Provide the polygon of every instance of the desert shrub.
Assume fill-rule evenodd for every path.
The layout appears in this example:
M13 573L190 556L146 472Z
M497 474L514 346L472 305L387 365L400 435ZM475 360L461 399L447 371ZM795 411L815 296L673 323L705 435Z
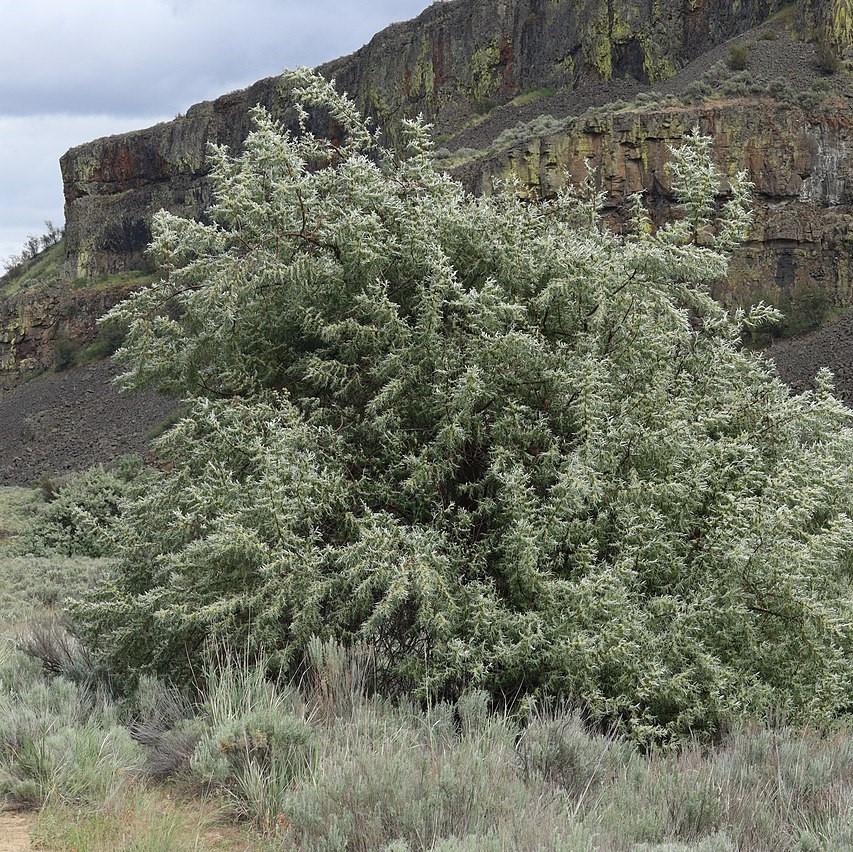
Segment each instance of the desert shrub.
M634 847L634 852L736 852L737 848L725 834L720 834L705 838L697 843L688 843L670 842L659 844L642 844Z
M41 676L41 670L23 661L18 654L0 661L0 796L17 805L39 805L49 798L59 801L78 803L100 803L124 785L126 774L142 765L142 752L131 740L127 730L119 725L114 708L95 691L62 678L47 679Z
M300 670L311 636L374 645L376 687L449 700L469 687L500 695L570 695L590 718L619 725L644 742L718 728L731 716L780 708L793 720L828 719L848 709L851 684L850 570L853 554L850 412L833 396L831 378L822 372L815 391L795 396L761 357L742 348L742 330L779 318L766 306L731 314L709 295L709 286L726 275L729 253L749 228L746 176L734 175L730 196L721 201L708 138L694 133L672 155L671 178L682 205L680 219L655 230L638 199L631 228L619 236L601 224L598 198L569 189L544 204L527 204L506 190L476 199L433 167L425 128L406 122L403 154L383 150L349 101L306 71L289 78L303 100L322 103L345 130L342 144L284 133L262 109L241 156L212 149L210 225L159 213L152 248L171 271L164 281L133 295L112 313L130 328L120 359L128 386L154 385L193 397L192 412L157 442L170 471L146 487L126 513L116 574L73 612L110 669L131 676L140 670L183 673L211 634L290 673Z
M819 106L825 100L825 92L812 88L798 93L796 100L798 104L806 109L813 109Z
M744 96L749 94L754 84L752 76L749 71L740 71L722 80L721 85L722 92L730 96Z
M97 466L67 479L49 503L42 508L25 538L24 549L35 555L53 554L71 556L105 557L116 550L116 531L124 502L144 489L155 473L146 469L138 457L128 456L109 467Z
M52 502L58 495L61 484L54 477L43 475L36 484L39 495L44 502Z
M81 348L80 343L72 338L64 335L56 338L53 347L54 369L58 372L64 371L75 364Z
M572 825L560 796L543 796L535 785L527 786L519 775L514 746L518 729L505 718L486 713L481 695L463 696L457 709L464 721L461 732L456 730L452 705L435 706L425 714L372 701L359 707L350 719L338 719L319 736L319 749L310 779L280 800L287 835L297 848L308 850L330 849L369 850L389 847L412 850L501 848L522 850L576 848L567 841L589 835L578 824Z
M558 119L546 113L530 121L517 124L502 131L493 141L490 146L491 151L500 151L514 146L523 144L533 139L554 134L565 128L567 122L563 119Z
M203 732L203 725L196 715L196 709L187 694L180 691L174 686L151 676L142 676L132 695L129 730L134 740L144 746L146 755L144 773L155 780L170 777L187 777L193 753Z
M53 614L48 614L27 623L17 640L17 648L30 657L40 662L44 670L55 675L60 675L70 681L80 684L94 684L97 678L97 671L91 654L69 630L67 625Z
M238 815L250 819L266 830L274 829L285 793L310 769L316 747L316 736L304 715L304 706L295 690L277 686L265 679L263 664L253 668L227 660L209 670L203 702L192 726L177 729L197 731L197 738L188 764L189 776L195 783L229 797Z
M527 779L540 779L557 785L568 792L572 800L580 806L596 797L600 789L628 770L637 756L631 746L619 737L596 736L590 733L577 713L562 712L554 713L547 712L534 715L525 726L516 746L523 775Z
M787 97L790 91L790 84L785 78L780 76L781 77L774 77L768 85L768 90L770 94L777 98L781 99Z
M748 51L747 47L738 45L730 48L727 59L727 66L733 71L744 71L748 66Z
M693 80L686 88L685 92L688 97L701 99L708 97L713 93L713 89L710 83L706 79Z
M99 324L95 340L81 352L81 360L90 361L108 357L114 354L120 347L124 340L126 330L121 323L109 320Z

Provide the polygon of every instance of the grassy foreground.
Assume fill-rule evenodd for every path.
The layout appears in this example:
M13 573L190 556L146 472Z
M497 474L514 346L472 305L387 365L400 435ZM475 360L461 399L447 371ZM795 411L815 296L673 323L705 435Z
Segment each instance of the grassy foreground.
M455 704L420 708L369 696L370 653L315 643L309 672L300 684L272 684L255 669L230 661L212 662L189 696L153 679L143 680L135 696L112 696L108 680L63 626L61 601L110 569L107 560L27 556L20 539L40 501L35 492L0 488L0 796L7 809L35 809L34 848L70 852L217 850L363 850L467 852L471 850L615 850L728 852L732 850L853 850L853 735L848 731L820 732L744 724L711 749L696 745L646 756L618 738L587 731L578 715L563 709L533 708L524 721L490 711L484 694L471 693Z

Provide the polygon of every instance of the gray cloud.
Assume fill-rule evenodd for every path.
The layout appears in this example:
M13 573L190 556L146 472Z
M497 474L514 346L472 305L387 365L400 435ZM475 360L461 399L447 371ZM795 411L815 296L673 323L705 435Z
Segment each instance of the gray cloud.
M391 20L409 18L428 4L423 0L382 0L345 4L324 0L308 3L303 0L144 0L27 0L0 0L0 112L7 115L29 115L47 112L129 115L182 110L197 100L221 94L223 86L240 85L300 64L313 65L357 48Z
M173 116L192 105L297 65L314 65L357 49L388 23L413 17L429 4L429 0L366 0L344 3L323 0L100 0L0 0L0 259L17 250L25 234L39 230L45 218L62 221L62 202L58 158L67 148L101 135L139 128Z

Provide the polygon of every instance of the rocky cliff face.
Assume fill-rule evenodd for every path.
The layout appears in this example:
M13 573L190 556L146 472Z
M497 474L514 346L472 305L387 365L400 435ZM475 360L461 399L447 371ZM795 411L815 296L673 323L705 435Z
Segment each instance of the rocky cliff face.
M483 0L455 0L431 5L416 21L390 26L357 53L320 68L356 97L363 109L391 129L401 116L422 113L435 122L439 135L455 129L475 115L524 93L547 88L577 88L618 76L647 81L666 79L693 57L760 22L784 4L777 0ZM200 215L209 200L205 177L205 143L213 141L239 147L249 130L248 109L258 102L274 109L280 105L276 80L264 80L245 90L191 108L184 117L135 133L99 140L68 151L61 164L65 187L69 277L93 277L122 270L144 268L151 214L162 207L183 215Z
M453 0L432 5L415 21L389 27L358 52L320 69L358 99L361 107L391 129L399 117L423 112L444 136L479 122L478 114L549 89L579 92L619 77L647 83L671 77L690 60L780 11L788 27L843 49L853 43L853 0L806 0L793 4L770 0ZM492 178L513 174L530 191L549 193L559 186L564 171L581 178L586 158L599 167L613 213L618 213L627 194L645 189L662 219L671 205L665 169L669 147L696 123L714 136L721 167L747 167L757 187L757 224L751 241L733 263L734 290L723 295L737 302L765 298L781 306L791 317L789 331L810 327L826 315L853 305L850 245L851 235L853 112L850 99L834 98L808 110L759 95L724 99L713 95L700 105L621 109L574 120L561 133L532 139L498 154L476 159L458 174L476 191L488 191ZM199 217L210 200L206 177L206 143L212 140L238 149L250 128L248 109L258 102L275 111L283 108L277 81L270 78L240 92L192 107L183 118L134 133L99 140L70 150L61 161L66 197L67 277L91 277L144 267L151 215L160 208Z
M644 191L659 222L668 218L673 201L666 168L670 146L675 145L696 125L715 139L715 155L722 171L746 168L755 184L755 224L750 241L734 257L731 277L720 297L733 303L750 304L763 299L785 310L791 332L815 326L824 318L853 304L853 108L847 100L830 100L814 110L751 98L739 98L678 108L647 106L573 120L564 131L529 141L463 167L461 177L474 191L489 192L495 179L517 178L526 193L549 196L570 181L577 184L585 178L587 161L597 169L597 178L607 194L608 210L618 219L628 195Z
M0 300L0 396L27 379L56 366L57 344L60 340L76 351L94 340L97 330L97 320L113 306L126 297L134 285L133 280L121 285L104 288L71 289L60 281L49 281Z

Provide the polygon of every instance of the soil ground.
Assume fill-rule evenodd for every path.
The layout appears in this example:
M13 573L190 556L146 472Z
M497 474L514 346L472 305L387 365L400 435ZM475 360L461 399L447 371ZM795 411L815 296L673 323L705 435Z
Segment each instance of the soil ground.
M118 370L108 361L101 361L64 372L46 375L17 387L0 399L0 485L23 485L35 483L44 477L54 476L108 462L128 453L146 453L150 432L176 408L174 401L153 393L122 394L112 382Z
M803 336L777 341L766 352L776 363L780 376L798 392L812 387L814 377L820 367L827 367L834 373L836 385L836 395L853 408L853 311Z
M32 848L30 842L30 832L32 827L33 819L30 815L4 813L0 812L0 852L27 852Z

